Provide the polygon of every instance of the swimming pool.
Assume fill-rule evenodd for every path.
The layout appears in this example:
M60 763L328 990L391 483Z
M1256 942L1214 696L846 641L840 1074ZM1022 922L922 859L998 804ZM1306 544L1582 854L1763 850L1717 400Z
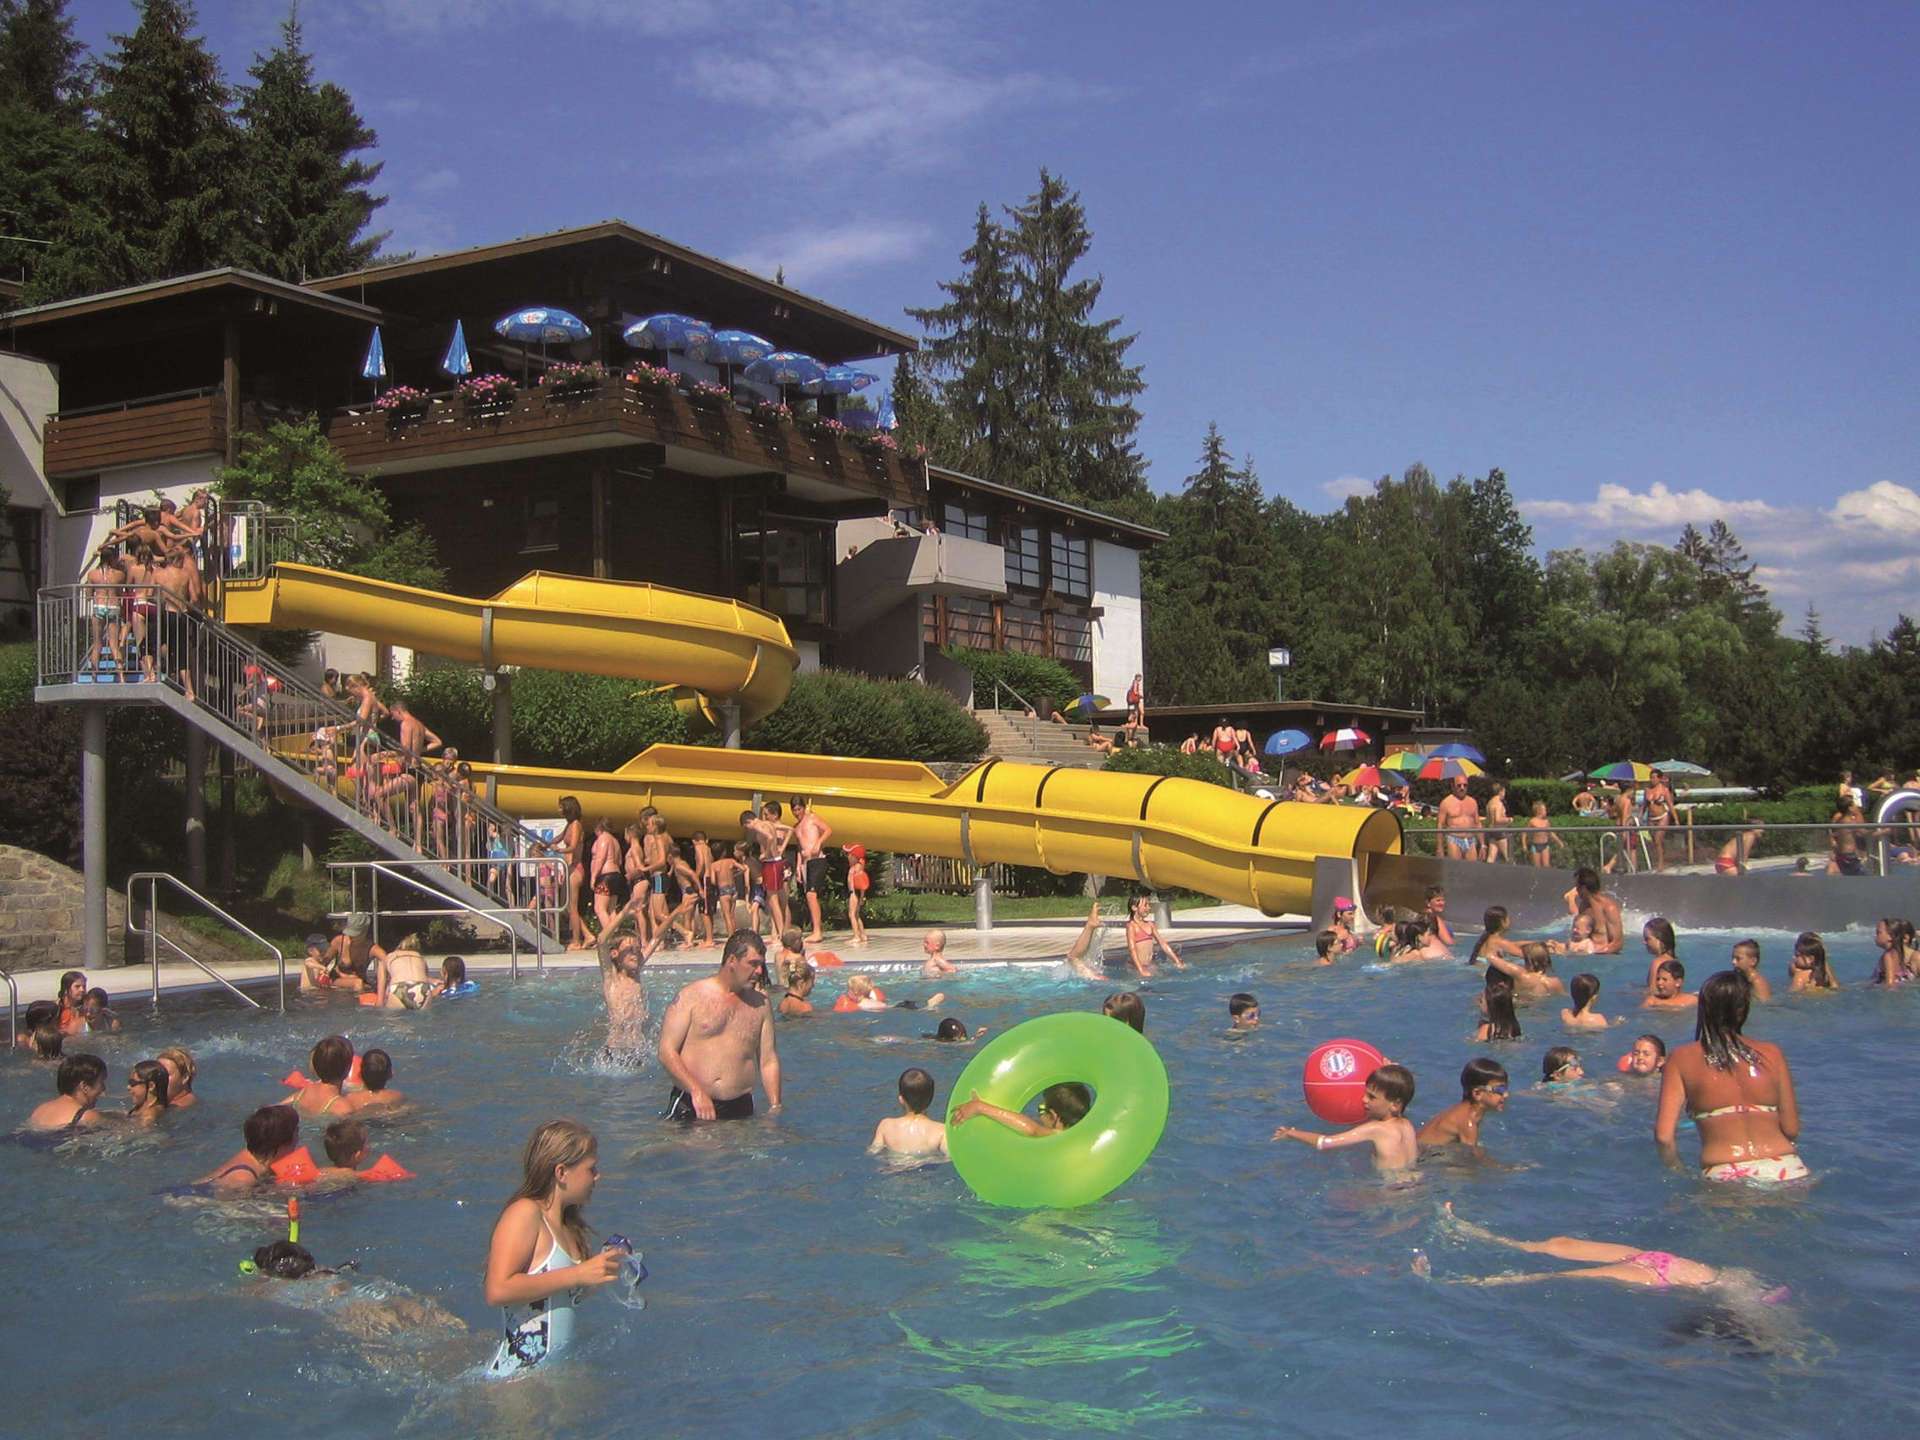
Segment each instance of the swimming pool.
M1920 993L1863 987L1874 952L1866 934L1828 938L1845 991L1758 1007L1751 1031L1783 1044L1796 1071L1814 1186L1776 1195L1704 1187L1690 1171L1663 1168L1649 1137L1655 1087L1619 1083L1611 1062L1641 1030L1689 1039L1692 1018L1668 1015L1572 1040L1601 1081L1580 1095L1534 1091L1543 1049L1565 1041L1551 1007L1523 1008L1524 1041L1477 1049L1469 1043L1478 973L1457 966L1319 969L1300 940L1215 950L1148 991L1149 1031L1171 1071L1174 1110L1164 1143L1140 1175L1104 1202L1071 1213L1026 1213L981 1206L946 1165L899 1170L862 1152L906 1064L930 1067L945 1093L971 1052L917 1039L932 1024L919 1011L782 1023L788 1108L777 1118L684 1131L658 1119L666 1087L655 1061L636 1076L597 1069L598 976L485 981L482 995L419 1015L385 1015L302 998L284 1021L213 1001L178 1001L88 1045L109 1060L112 1104L131 1062L176 1039L196 1053L202 1103L156 1131L46 1151L7 1145L0 1173L8 1299L0 1330L15 1380L11 1409L38 1434L199 1434L261 1427L277 1435L839 1435L1461 1433L1469 1426L1581 1435L1650 1425L1691 1435L1823 1433L1920 1409L1910 1352L1920 1185L1910 1078ZM340 1028L394 1053L397 1085L426 1102L375 1137L420 1177L309 1203L301 1236L318 1257L439 1300L474 1329L449 1344L360 1347L314 1311L264 1299L236 1261L284 1231L279 1202L168 1201L155 1193L203 1173L237 1148L239 1123L321 1035ZM588 1219L634 1238L651 1268L644 1314L590 1298L570 1357L506 1386L469 1379L496 1336L479 1284L488 1235L533 1124L560 1114L581 1119L601 1137L603 1177ZM1429 1161L1413 1189L1383 1190L1358 1157L1268 1142L1276 1123L1316 1124L1300 1102L1299 1065L1312 1042L1339 1033L1367 1038L1418 1075L1417 1118L1456 1098L1459 1066L1474 1052L1502 1057L1516 1092L1483 1137L1498 1167ZM1770 1335L1738 1334L1695 1299L1567 1283L1488 1290L1440 1283L1449 1276L1552 1267L1551 1262L1447 1238L1435 1218L1444 1199L1466 1217L1529 1239L1570 1232L1750 1268L1794 1293ZM1046 972L993 971L949 982L950 1012L998 1030L1032 1013L1096 1005L1105 991ZM53 1091L50 1072L18 1061L0 1067L0 1103L13 1118ZM1600 1008L1613 1015L1645 972L1645 955L1577 958L1604 978ZM1694 983L1721 966L1734 934L1692 931L1679 946ZM1225 997L1244 987L1264 1001L1261 1031L1225 1040ZM1765 970L1783 990L1791 937L1762 932ZM649 987L655 1023L681 977L661 975ZM1432 1256L1433 1283L1410 1276L1414 1249ZM894 979L893 999L934 988Z

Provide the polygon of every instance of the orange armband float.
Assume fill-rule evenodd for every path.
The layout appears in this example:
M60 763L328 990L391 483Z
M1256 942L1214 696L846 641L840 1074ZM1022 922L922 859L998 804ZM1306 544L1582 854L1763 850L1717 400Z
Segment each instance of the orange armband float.
M415 1178L414 1172L407 1170L389 1155L382 1155L371 1167L356 1173L356 1178L361 1181L372 1182L387 1182L409 1180Z

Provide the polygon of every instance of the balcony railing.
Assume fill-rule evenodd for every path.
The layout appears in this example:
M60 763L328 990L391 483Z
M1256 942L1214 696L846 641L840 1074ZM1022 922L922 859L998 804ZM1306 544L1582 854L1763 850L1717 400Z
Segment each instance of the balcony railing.
M739 464L743 472L777 470L880 496L900 506L925 503L924 463L856 437L856 432L838 432L753 411L722 396L695 396L675 387L655 387L613 376L593 387L559 395L534 385L504 400L479 405L453 391L431 395L410 410L355 409L336 414L329 426L329 439L350 469L397 473L442 468L465 459L477 464L535 448L549 453L571 441L589 441L608 435L722 456Z
M227 433L224 395L217 387L152 396L111 405L68 411L48 417L43 438L44 472L51 478L91 474L107 468L225 452Z

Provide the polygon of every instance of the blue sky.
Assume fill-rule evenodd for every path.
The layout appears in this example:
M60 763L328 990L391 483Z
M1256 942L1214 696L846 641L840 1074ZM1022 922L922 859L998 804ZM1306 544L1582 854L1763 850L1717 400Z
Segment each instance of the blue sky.
M1178 487L1213 420L1270 490L1320 511L1363 480L1421 461L1442 477L1502 467L1544 546L1673 539L1682 523L1724 516L1747 543L1793 624L1811 598L1834 633L1857 642L1920 609L1917 272L1920 10L1908 4L1211 4L798 3L794 0L309 0L301 11L323 75L347 86L379 133L395 246L437 250L617 216L735 261L889 324L955 273L977 203L1017 203L1045 164L1079 190L1090 214L1106 314L1124 315L1148 384L1141 441L1157 489ZM278 0L206 0L202 24L235 79L285 12ZM73 10L90 44L132 23L123 0L77 0Z

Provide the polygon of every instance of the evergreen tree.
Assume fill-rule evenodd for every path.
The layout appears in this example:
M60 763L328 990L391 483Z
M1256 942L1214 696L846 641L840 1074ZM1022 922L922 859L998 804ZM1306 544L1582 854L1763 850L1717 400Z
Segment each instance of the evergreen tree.
M1092 237L1079 195L1043 168L1038 190L1010 212L1009 243L1019 271L1018 337L1019 347L1016 460L1021 472L1015 482L1044 495L1102 503L1121 499L1144 487L1144 465L1133 444L1140 417L1133 401L1144 390L1140 369L1125 362L1135 336L1118 334L1119 318L1093 319L1104 282L1099 276L1072 278L1075 269L1090 251Z
M949 298L937 307L908 309L907 313L930 332L921 352L923 373L931 379L946 424L928 427L953 448L934 452L936 461L985 478L1018 484L1010 451L1015 431L1013 380L1018 368L1014 274L1005 234L983 203L978 207L974 239L960 257L965 268L960 278L938 286Z
M83 194L81 178L87 171L84 113L89 82L84 47L74 39L64 0L0 0L0 232L23 238L0 241L0 274L29 277L40 269L50 247L36 242L52 240L70 208Z
M98 67L97 124L81 186L85 198L68 211L54 235L55 246L31 287L37 299L55 298L213 268L234 260L238 236L237 139L218 62L194 32L194 9L182 0L139 0L140 23L131 34L113 36L115 49Z
M385 235L363 236L376 209L386 201L368 191L382 165L352 158L377 144L377 135L363 123L346 91L331 83L316 84L295 8L282 24L280 44L268 54L257 56L250 72L254 84L242 90L238 110L244 124L243 171L248 213L238 264L294 282L360 268L372 261Z

